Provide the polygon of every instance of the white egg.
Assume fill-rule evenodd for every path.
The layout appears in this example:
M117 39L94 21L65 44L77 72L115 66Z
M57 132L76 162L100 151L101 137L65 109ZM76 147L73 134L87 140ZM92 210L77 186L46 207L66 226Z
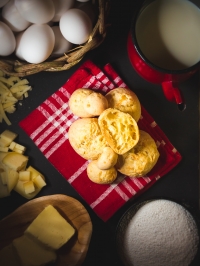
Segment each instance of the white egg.
M45 24L33 24L27 29L26 29L21 38L20 45L20 50L21 54L24 59L25 60L30 63L36 63L34 64L40 63L44 61L49 57L53 50L55 42L55 37L53 31L49 25Z
M0 56L6 56L12 54L14 52L16 45L16 41L13 33L9 27L4 23L0 21Z
M53 2L55 9L55 14L52 20L52 21L57 22L59 21L61 17L65 12L73 7L75 3L75 0L53 0Z
M54 17L55 11L54 5L52 1L53 0L14 0L15 5L20 14L24 17L24 19L32 23L39 24L41 24L49 22Z
M71 43L63 37L63 35L61 34L59 26L53 26L52 29L54 33L55 37L55 43L54 48L52 54L52 56L56 56L57 57L62 56L68 51L72 48L73 44Z
M0 3L0 8L4 6L9 0L1 0Z
M81 44L85 43L88 39L92 31L92 23L87 14L81 10L77 9L71 9L64 13L61 17L59 26L62 34L68 41L74 44Z
M4 21L11 29L13 31L17 32L25 30L31 23L27 21L21 16L16 7L14 4L14 0L10 0L2 9L2 17Z
M15 54L19 59L24 60L24 59L22 55L21 46L21 41L24 31L21 31L23 32L18 32L20 33L16 34L15 39L16 37L16 43Z

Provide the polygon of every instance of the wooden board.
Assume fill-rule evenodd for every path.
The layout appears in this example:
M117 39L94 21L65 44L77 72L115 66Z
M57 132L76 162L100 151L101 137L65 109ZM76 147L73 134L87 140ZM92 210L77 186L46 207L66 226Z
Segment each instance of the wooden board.
M90 217L87 211L83 205L77 200L71 197L65 195L57 194L56 195L46 196L37 198L30 201L21 206L8 216L0 221L0 249L12 242L12 240L22 235L26 229L29 225L44 208L50 204L55 207L58 211L76 230L76 232L72 239L57 251L58 258L55 264L57 266L74 266L81 265L85 258L89 245L91 237L92 231L92 225Z

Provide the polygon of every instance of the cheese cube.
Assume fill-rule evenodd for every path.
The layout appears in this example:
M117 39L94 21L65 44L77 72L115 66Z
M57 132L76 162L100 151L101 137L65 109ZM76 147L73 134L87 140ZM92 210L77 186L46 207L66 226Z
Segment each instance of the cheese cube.
M39 175L44 179L45 179L43 175L41 173L31 166L30 166L25 170L30 172L31 180L32 180L38 176Z
M3 266L20 266L20 264L16 255L13 250L13 248L12 244L9 245L0 250L0 265Z
M30 179L30 172L28 171L20 171L19 174L19 180L22 181L29 181Z
M74 235L75 231L75 230L59 213L52 205L48 205L33 221L25 231L25 234L30 236L36 239L46 246L55 250L59 249L62 245L63 245Z
M31 180L27 182L24 182L23 184L25 193L28 194L29 194L35 191L35 187L33 182Z
M16 142L15 148L24 152L26 149L26 147L17 143Z
M12 169L8 169L7 172L7 184L8 190L10 193L13 188L14 188L18 181L19 176L18 172Z
M14 170L19 171L23 169L25 169L26 166L28 161L28 157L18 153L14 152L9 152L3 159L2 161L3 163L4 164L10 168Z
M11 142L10 146L9 144L9 149L12 150L13 150L16 145L16 142L12 141L14 142Z
M24 182L19 180L18 181L15 187L14 186L14 191L15 191L27 199L31 199L35 197L40 191L42 189L38 188L35 188L35 191L31 193L27 194L25 192L24 186Z
M13 132L9 131L11 130L6 130L4 131L2 132L4 133L1 133L0 137L2 141L5 145L5 146L9 146L12 141L17 137L17 134Z
M33 179L34 184L39 188L41 188L45 186L46 186L46 182L44 180L41 176L42 175L39 175Z
M20 150L21 149L14 148L13 151L19 153L20 154L24 154L24 151Z
M22 236L13 240L13 247L16 251L20 261L21 266L41 266L55 261L56 259L56 253L52 250L44 248L44 247L35 241L25 235L22 235Z

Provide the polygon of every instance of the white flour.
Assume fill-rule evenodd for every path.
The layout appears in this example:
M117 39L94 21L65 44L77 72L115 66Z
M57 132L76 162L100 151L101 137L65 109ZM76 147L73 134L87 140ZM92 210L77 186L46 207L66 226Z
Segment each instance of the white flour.
M199 240L198 231L196 224L190 213L180 205L174 202L166 200L155 200L146 204L140 208L130 221L125 232L123 246L128 265L141 266L188 266L197 252Z

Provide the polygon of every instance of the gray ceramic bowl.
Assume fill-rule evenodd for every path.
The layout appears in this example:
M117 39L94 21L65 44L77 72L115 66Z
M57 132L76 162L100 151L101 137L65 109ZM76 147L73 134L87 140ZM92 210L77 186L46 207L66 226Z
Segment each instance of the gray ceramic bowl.
M134 236L132 236L132 231L134 227L130 226L130 223L133 223L133 216L135 220L137 212L137 218L139 213L138 211L143 209L148 206L148 207L152 206L152 203L155 205L154 203L158 204L158 201L167 202L171 205L178 207L176 208L182 207L181 210L189 216L189 219L194 222L193 224L195 235L195 240L196 246L194 250L192 256L189 252L189 259L190 263L185 265L195 266L200 265L200 218L199 211L192 208L185 204L177 202L173 200L169 199L157 198L139 202L131 206L124 214L120 220L117 226L116 233L116 244L118 253L124 266L142 266L146 265L151 266L151 265L158 266L165 265L163 264L155 264L158 262L152 262L153 258L151 256L153 252L152 251L149 255L148 252L150 247L151 251L156 250L152 247L155 242L152 236L152 239L149 236L144 235L145 233L140 234L140 231L136 231L139 229L135 229L135 236L134 240L130 239L133 241L139 241L135 243L139 243L141 241L139 250L135 255L136 250L138 251L138 247L135 249L132 249L132 245L130 245L130 242L131 241L127 242L127 236L129 239ZM157 241L158 249L155 251L159 250L160 258L165 257L166 265L171 266L183 266L183 263L176 263L172 264L172 256L176 257L176 252L172 255L173 251L169 253L168 259L165 254L160 254L167 249L167 243L163 243L161 240L162 248L159 248L159 244ZM142 263L142 260L138 263L139 260L134 258L138 257L138 253L143 254L146 256L148 255L148 262ZM153 221L148 215L148 211L146 217L145 217L147 225ZM177 240L176 230L172 230L174 235L170 236ZM162 229L166 225L165 220L161 228ZM170 237L166 237L171 241L170 245L173 244ZM145 232L144 227L141 226L141 230ZM169 227L169 234L171 229L173 227ZM145 205L149 203L151 203L151 205ZM181 235L179 231L179 239ZM132 251L131 254L133 255L130 255L130 250ZM145 239L140 239L143 237ZM170 222L173 224L173 221ZM144 246L141 244L144 243ZM132 261L137 261L137 263L135 262ZM132 242L135 246L134 242ZM178 229L177 232L178 235ZM162 259L159 260L162 261Z

